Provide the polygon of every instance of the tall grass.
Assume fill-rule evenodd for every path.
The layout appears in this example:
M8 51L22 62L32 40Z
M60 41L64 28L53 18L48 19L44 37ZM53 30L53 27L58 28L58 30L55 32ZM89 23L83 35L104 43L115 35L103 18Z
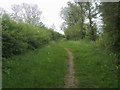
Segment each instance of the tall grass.
M75 74L77 78L78 83L77 84L78 87L81 88L117 88L118 86L118 69L115 64L115 57L108 55L104 50L100 48L95 46L93 42L89 43L91 42L84 41L80 40L82 41L71 41L63 42L63 43L65 46L70 48L74 54L74 60L75 72L76 72Z
M19 55L12 57L9 59L3 61L3 88L62 88L64 85L64 77L66 73L67 67L67 54L65 50L57 44L51 43L51 44L43 48L30 52L25 54Z

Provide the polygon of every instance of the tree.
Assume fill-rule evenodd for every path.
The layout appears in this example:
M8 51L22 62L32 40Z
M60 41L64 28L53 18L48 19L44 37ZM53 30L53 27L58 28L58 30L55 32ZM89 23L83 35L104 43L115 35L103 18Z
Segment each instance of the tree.
M95 27L97 27L95 22L92 20L98 17L96 17L98 13L98 9L97 11L98 8L97 3L91 2L86 2L86 9L85 7L86 11L86 17L88 18L89 22L89 30L88 28L89 32L89 36L90 40L95 41L96 39L96 35L97 37L96 32L97 28ZM93 6L94 3L96 6Z
M7 13L6 12L1 6L0 9L0 18L2 18L3 14Z
M74 25L78 22L80 17L79 16L80 11L78 6L76 6L76 4L69 2L68 3L68 7L62 8L60 16L63 18L68 26Z
M101 15L104 23L103 34L104 38L103 39L105 43L104 44L107 49L108 50L109 50L116 54L117 56L118 54L118 60L120 60L119 57L120 59L120 51L119 53L120 49L120 21L119 23L120 17L120 3L118 2L103 2L102 4L101 2L100 9ZM120 61L118 61L119 63L120 65Z
M20 21L34 25L38 25L36 26L40 25L41 21L40 23L40 18L42 17L40 17L42 12L39 10L37 5L31 5L24 3L21 5L13 5L12 8L13 12L12 17L15 21L19 22Z
M71 28L70 32L71 30L72 32L76 31L74 32L78 31L78 33L79 34L75 35L72 35L75 37L72 37L72 38L76 37L74 38L78 38L78 36L76 36L79 35L80 40L81 39L85 38L84 23L85 13L84 9L85 11L84 6L84 4L80 4L80 6L76 3L74 3L68 2L68 7L62 8L61 13L61 17L65 20L65 24L67 24L67 27L70 29ZM66 34L68 31L68 29L67 29L63 30L66 32L64 33ZM76 29L72 29L75 27L80 27ZM67 34L67 36L71 36L69 35ZM65 30L67 30L67 32L65 31Z

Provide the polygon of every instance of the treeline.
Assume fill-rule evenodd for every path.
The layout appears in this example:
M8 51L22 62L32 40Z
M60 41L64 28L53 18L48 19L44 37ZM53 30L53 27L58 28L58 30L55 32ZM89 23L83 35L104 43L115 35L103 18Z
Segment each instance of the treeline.
M2 56L6 58L10 57L14 55L23 53L29 50L33 50L39 48L40 48L46 44L47 44L52 40L57 40L63 37L63 35L59 34L60 33L54 31L53 29L45 27L45 25L41 24L41 21L40 23L36 20L36 21L32 19L36 19L32 17L30 18L31 17L27 18L23 17L24 18L18 18L18 16L12 15L8 14L4 12L5 13L1 13L2 17L0 19L2 19L2 25L1 23L2 27ZM15 15L18 15L18 13L16 12L17 14ZM27 8L28 10L30 9L28 8ZM26 15L26 13L23 14ZM28 16L30 14L29 12ZM14 18L12 17L14 16Z
M68 40L72 39L73 40L77 40L86 38L91 40L94 41L96 40L98 36L97 35L97 28L96 23L92 20L96 18L97 18L98 10L97 12L98 6L97 2L96 4L95 2L93 7L93 3L87 2L72 2L74 3L68 2L68 6L63 8L62 7L61 16L64 20L65 21L63 25L64 29L65 35Z
M117 63L119 66L120 62L120 20L120 3L118 2L99 2L96 1L92 2L68 2L68 3L67 7L62 8L61 12L61 16L64 20L65 21L62 26L63 26L63 31L64 29L65 36L67 40L75 40L84 39L88 39L92 41L96 41L99 45L103 47L107 50L111 52L109 53L114 53L115 57L116 55L118 59ZM103 24L101 28L102 28L100 31L99 27L96 25L100 23ZM103 22L95 22L95 18L96 20L100 20Z
M66 39L71 40L88 39L93 41L97 41L96 40L103 46L107 49L115 53L119 54L120 50L120 42L119 44L120 36L120 25L119 21L120 17L120 3L118 2L99 2L93 1L95 2L68 2L68 3L67 7L62 8L61 13L61 17L64 19L63 28L65 35ZM101 28L103 29L99 30L99 27L96 25L100 23L103 24ZM95 22L95 20L100 20L103 22Z

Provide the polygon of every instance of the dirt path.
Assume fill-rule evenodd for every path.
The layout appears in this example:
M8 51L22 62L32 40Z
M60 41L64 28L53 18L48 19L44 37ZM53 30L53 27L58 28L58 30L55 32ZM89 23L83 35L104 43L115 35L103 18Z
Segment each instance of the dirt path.
M64 47L65 50L67 51L69 59L68 60L68 72L66 76L65 77L65 84L64 88L75 88L75 80L74 71L74 67L73 58L74 58L72 53L69 49Z

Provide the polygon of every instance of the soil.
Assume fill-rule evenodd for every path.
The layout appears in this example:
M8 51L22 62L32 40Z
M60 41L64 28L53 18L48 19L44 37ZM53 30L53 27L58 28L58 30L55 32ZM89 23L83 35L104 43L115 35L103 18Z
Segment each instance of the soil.
M72 52L71 53L70 49L64 47L64 48L68 54L68 72L66 76L65 77L65 84L64 88L75 88L75 79L74 72L75 74L74 69L74 64L73 60L74 58Z

